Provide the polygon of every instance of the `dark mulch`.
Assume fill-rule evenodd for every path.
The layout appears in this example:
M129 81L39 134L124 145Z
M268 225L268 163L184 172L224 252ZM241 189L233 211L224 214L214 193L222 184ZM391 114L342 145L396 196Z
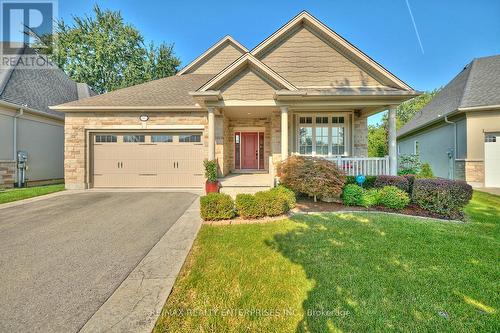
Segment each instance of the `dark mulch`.
M306 213L309 212L328 212L351 211L375 211L397 213L407 215L443 219L447 218L437 214L423 209L417 205L411 204L403 209L401 210L396 210L381 206L376 206L368 208L357 206L345 206L340 203L329 203L320 201L314 202L313 198L299 198L297 201L296 210Z

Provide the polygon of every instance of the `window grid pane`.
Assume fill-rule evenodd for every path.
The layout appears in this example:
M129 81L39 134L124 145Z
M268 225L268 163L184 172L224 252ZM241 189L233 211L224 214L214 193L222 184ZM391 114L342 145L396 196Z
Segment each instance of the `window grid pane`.
M123 142L129 143L144 142L145 142L145 136L143 135L124 135L123 138Z
M98 143L116 143L117 141L117 136L115 135L108 135L104 134L106 135L96 135L95 138L95 142Z
M201 135L197 134L190 134L186 135L179 135L179 142L185 143L192 142L201 142Z
M173 138L172 135L152 135L151 138L151 142L165 142L163 143L173 142Z
M313 140L312 133L312 127L301 127L299 130L299 150L300 154L308 155L312 154L312 144Z
M316 154L321 155L328 155L328 127L316 127Z

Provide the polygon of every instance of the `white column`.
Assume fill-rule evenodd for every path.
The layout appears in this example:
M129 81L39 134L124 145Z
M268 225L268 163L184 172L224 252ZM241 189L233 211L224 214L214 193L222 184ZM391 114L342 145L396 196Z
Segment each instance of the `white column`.
M214 160L215 158L215 108L213 107L208 107L208 159L210 160Z
M388 120L388 143L389 159L389 163L390 175L397 175L397 158L396 135L396 107L392 105L389 109Z
M281 109L281 156L282 160L284 160L289 157L288 156L288 107L286 106L282 106Z

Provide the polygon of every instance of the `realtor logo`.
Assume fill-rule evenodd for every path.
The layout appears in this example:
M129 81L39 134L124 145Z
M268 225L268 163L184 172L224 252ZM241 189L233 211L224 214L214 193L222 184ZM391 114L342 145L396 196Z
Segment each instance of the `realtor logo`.
M35 0L0 0L0 31L3 49L2 54L14 54L23 45L32 45L35 41L34 35L39 36L52 35L56 18L57 0L45 0L41 1Z

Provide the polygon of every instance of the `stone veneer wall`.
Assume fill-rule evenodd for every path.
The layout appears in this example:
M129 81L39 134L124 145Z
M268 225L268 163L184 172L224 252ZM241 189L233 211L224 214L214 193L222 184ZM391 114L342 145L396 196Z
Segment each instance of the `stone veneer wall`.
M6 160L8 161L0 161L0 188L10 188L14 187L16 162L14 161Z
M66 188L71 189L83 189L89 186L86 175L88 166L86 165L88 150L86 139L88 131L103 129L111 131L116 130L147 130L154 126L158 127L169 125L204 125L203 138L205 146L205 156L208 156L208 127L207 112L150 112L148 122L142 122L138 119L142 112L75 112L73 113L66 113L65 120L65 164L64 162Z
M368 132L367 117L364 116L358 117L355 115L353 115L353 131L352 156L357 157L368 157Z
M465 180L475 186L483 186L484 184L484 161L466 161L465 164L465 175L466 179Z

